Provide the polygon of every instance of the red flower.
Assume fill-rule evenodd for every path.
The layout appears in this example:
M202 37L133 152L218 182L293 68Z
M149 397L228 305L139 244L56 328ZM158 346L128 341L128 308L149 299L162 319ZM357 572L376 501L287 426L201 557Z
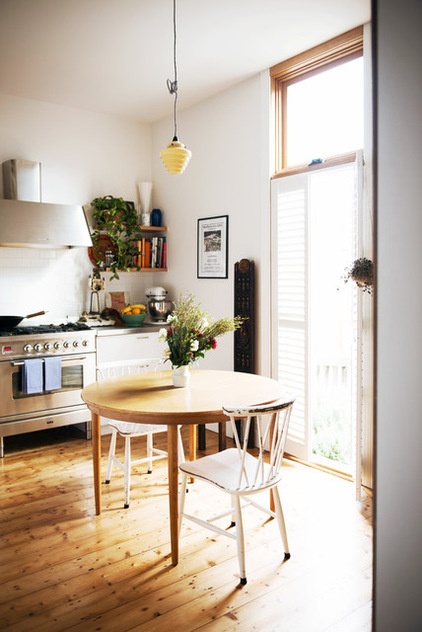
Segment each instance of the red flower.
M217 347L217 342L216 338L213 338L210 343L212 349L216 349Z

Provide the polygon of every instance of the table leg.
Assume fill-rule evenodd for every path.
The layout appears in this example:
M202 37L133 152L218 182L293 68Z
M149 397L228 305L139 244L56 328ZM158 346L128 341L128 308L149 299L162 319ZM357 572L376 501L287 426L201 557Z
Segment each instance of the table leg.
M222 422L219 422L218 426L219 428L219 437L218 441L219 451L222 451L226 449L226 431L227 425L226 421Z
M189 460L192 461L196 459L197 449L196 451L197 445L198 427L196 424L193 424L189 425Z
M169 496L169 510L170 532L170 536L172 563L174 566L178 564L178 557L179 535L178 523L179 519L178 512L178 430L177 425L169 425L167 434L168 442L168 474Z
M201 424L198 429L198 449L202 451L206 450L206 426L203 424Z
M101 512L101 431L100 416L92 412L92 449L93 465L94 485L95 507L96 513L98 516Z

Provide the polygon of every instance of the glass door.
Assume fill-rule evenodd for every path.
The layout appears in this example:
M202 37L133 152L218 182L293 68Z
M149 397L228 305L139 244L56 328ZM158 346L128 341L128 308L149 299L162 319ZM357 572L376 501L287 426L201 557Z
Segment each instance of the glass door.
M342 278L346 267L352 262L359 247L357 235L359 200L358 171L355 162L277 179L272 182L272 199L274 228L273 259L274 292L277 308L273 326L274 344L273 373L297 397L291 420L286 452L306 461L321 463L343 472L354 474L358 420L357 368L360 362L357 338L359 315L355 291Z

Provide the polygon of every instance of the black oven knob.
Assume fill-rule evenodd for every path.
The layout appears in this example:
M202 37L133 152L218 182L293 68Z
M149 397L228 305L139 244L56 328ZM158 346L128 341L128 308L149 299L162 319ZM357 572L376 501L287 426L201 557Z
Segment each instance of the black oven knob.
M73 347L77 348L78 346L79 348L79 342L75 340L73 343Z
M89 341L87 340L83 340L82 342L82 346L84 347L88 347L89 345Z
M44 344L44 349L48 351L49 350L51 349L51 343L48 343L48 342Z
M40 352L42 349L42 345L40 343L36 343L34 346L34 349L36 352Z
M61 343L59 342L55 342L53 346L54 346L54 349L59 350L61 347Z
M69 342L68 341L64 341L63 344L63 346L66 350L69 346Z
M32 351L32 346L30 344L26 344L25 346L24 344L23 351L24 351L28 353Z

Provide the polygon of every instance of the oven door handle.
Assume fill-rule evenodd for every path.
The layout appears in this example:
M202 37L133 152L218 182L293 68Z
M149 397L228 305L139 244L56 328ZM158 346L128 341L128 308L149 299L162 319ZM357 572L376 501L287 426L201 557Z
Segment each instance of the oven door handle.
M62 362L71 361L78 361L87 360L86 356L78 357L72 356L68 356L70 357L61 357ZM22 366L24 365L24 361L10 361L11 366ZM41 359L44 361L43 357ZM52 356L50 357L54 357L56 356Z

